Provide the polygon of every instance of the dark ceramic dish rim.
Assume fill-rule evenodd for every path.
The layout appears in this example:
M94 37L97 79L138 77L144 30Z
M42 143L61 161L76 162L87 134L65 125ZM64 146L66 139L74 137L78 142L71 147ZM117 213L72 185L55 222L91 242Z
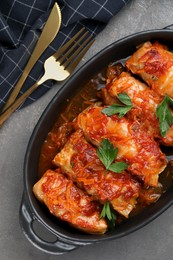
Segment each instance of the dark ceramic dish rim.
M32 191L32 187L36 179L31 171L36 168L36 162L38 162L39 150L42 143L53 124L56 118L52 116L61 112L62 108L67 104L63 104L67 98L71 97L75 89L75 85L79 85L78 89L80 89L82 82L86 83L82 75L87 75L89 79L99 71L113 61L127 57L134 51L136 46L147 40L157 40L170 45L170 42L173 41L173 31L163 29L161 30L150 30L137 33L130 35L111 44L102 50L93 57L69 78L64 85L50 102L40 118L33 132L29 141L25 157L24 166L24 173L23 177L24 183L24 198L22 201L21 206L27 206L31 219L36 219L44 225L49 230L57 236L61 240L77 246L84 245L96 242L100 242L106 240L115 239L127 235L132 232L133 232L147 224L164 212L168 207L172 205L173 201L172 197L173 193L170 189L160 198L158 202L144 210L142 214L133 217L118 227L113 231L109 231L103 236L83 234L84 233L72 233L60 227L53 221L48 219L44 214L38 205L38 202L33 195ZM20 209L20 219L21 225L26 236L29 238L30 234L27 234L26 227L23 222L23 217ZM35 166L31 167L30 162L33 161ZM56 112L58 107L61 107L60 111ZM27 225L31 225L29 221ZM34 244L36 242L30 241ZM119 53L116 53L117 49ZM114 51L116 55L113 55ZM50 118L50 120L46 120Z

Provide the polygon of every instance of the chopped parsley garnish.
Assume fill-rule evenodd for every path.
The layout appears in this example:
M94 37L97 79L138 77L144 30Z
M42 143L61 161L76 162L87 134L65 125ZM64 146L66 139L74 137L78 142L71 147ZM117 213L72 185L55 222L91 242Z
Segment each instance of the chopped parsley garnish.
M115 224L115 221L117 217L116 216L113 209L110 207L110 203L107 201L106 201L103 206L102 211L100 215L100 218L106 218L108 222L108 224L111 229L114 228Z
M127 94L128 93L124 92L122 93L117 95L117 97L122 104L114 104L103 109L102 108L102 113L107 114L105 115L111 116L115 114L119 114L119 118L123 117L126 113L130 111L132 107L133 107L132 102L130 98Z
M173 99L166 95L163 100L157 107L156 111L156 115L159 120L160 128L160 133L162 136L163 137L165 136L167 132L173 124L173 116L171 112L171 105L173 108Z
M118 173L122 173L127 167L128 166L127 163L123 162L117 162L113 163L113 162L117 157L118 152L118 148L115 148L111 142L107 139L103 139L97 150L97 154L100 160L103 164L105 166L106 170L109 170Z

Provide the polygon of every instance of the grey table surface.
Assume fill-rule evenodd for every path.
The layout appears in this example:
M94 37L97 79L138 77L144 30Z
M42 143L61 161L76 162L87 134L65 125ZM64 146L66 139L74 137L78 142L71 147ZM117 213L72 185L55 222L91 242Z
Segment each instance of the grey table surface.
M23 189L23 167L24 157L28 142L32 132L40 116L49 102L58 90L64 84L56 84L49 92L33 104L19 111L14 113L6 123L0 130L0 177L1 181L0 190L0 260L21 260L39 259L37 260L59 259L63 260L70 259L81 259L86 260L105 259L132 260L136 259L143 260L169 260L173 259L172 249L173 237L173 207L171 207L154 221L141 229L129 235L116 240L82 247L65 255L57 256L47 254L34 247L24 236L19 224L19 210ZM99 51L111 43L127 35L144 30L162 28L173 23L173 0L132 0L126 7L119 12L119 14L112 19L102 33L99 34L94 44L85 56L80 65L84 63L91 57Z

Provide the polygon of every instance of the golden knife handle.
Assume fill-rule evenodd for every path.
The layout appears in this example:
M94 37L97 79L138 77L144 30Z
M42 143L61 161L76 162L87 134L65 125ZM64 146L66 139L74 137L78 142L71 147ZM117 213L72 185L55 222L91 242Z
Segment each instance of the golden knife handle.
M2 111L4 111L14 102L20 91L28 75L33 67L44 51L49 45L55 37L57 33L59 30L61 23L61 12L59 7L57 3L56 2L44 27L39 39L38 40L31 56L19 80L17 84L14 88L9 98L4 106Z

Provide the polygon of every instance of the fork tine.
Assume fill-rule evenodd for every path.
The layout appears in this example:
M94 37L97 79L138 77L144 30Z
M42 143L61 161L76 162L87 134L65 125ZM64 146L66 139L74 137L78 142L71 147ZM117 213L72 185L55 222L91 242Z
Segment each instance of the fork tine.
M94 42L96 40L94 39L90 41L83 49L73 61L67 65L66 70L71 74L74 70L85 54Z
M66 51L73 42L74 44L74 42L78 37L85 29L84 26L80 31L73 36L69 41L60 48L58 49L56 53L53 54L55 55L53 55L55 59L58 59L60 55L61 56L64 52L65 51Z
M86 36L88 33L88 31L86 31L75 43L74 42L72 46L70 46L69 50L67 52L63 53L62 58L58 58L58 60L61 64L62 66L64 62L68 59L69 59L69 56L80 42L82 42L82 41Z
M64 60L61 65L63 65L65 69L66 69L71 62L76 56L77 58L77 56L83 48L85 46L86 46L92 37L91 35L82 43L81 44L74 52L71 56L68 57L67 55L65 63ZM80 42L80 38L79 41L77 43L79 46ZM71 51L70 54L72 53Z

